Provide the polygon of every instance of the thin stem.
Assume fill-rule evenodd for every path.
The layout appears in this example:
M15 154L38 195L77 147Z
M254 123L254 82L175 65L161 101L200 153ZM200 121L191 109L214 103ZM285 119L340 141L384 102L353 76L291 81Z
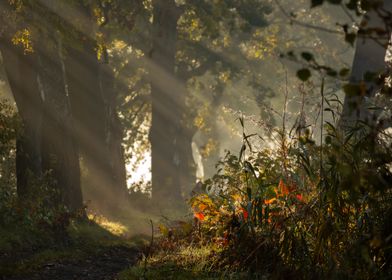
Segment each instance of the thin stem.
M325 79L326 78L322 77L321 88L321 108L320 115L321 113L320 124L320 177L322 181L321 183L323 184L324 179L323 162L323 133L324 115L324 87Z
M288 99L288 77L287 70L285 70L285 95L283 112L282 121L282 141L281 145L283 160L283 165L286 179L287 177L288 179L287 164L287 153L286 124L287 107Z
M299 26L307 28L325 32L329 33L338 34L344 34L343 32L338 30L326 28L325 27L313 25L308 23L297 20L285 10L278 0L274 0L279 9L284 15L286 17L290 20L290 23L293 23Z

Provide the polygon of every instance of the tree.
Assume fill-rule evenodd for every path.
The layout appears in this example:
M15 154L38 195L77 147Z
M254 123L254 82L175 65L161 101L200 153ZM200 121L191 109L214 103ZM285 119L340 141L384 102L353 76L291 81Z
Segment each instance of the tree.
M83 206L80 184L78 149L75 143L71 110L69 106L69 96L66 83L63 60L62 37L57 24L60 20L53 13L38 3L11 3L10 7L5 3L6 10L14 21L9 21L11 34L3 33L2 40L2 52L5 59L6 71L9 77L11 88L24 123L24 130L25 142L20 142L20 153L17 173L19 173L18 192L22 198L22 193L34 192L34 190L26 190L34 185L24 179L29 177L29 169L36 175L49 173L53 183L52 187L59 193L58 201L53 201L54 205L62 203L72 211L80 210ZM16 47L17 43L23 47Z
M257 1L245 1L241 4L231 1L224 1L217 3L194 1L185 1L180 4L165 2L154 1L145 10L151 9L151 14L138 21L140 34L133 34L130 43L133 47L142 50L147 58L143 62L148 66L152 100L152 124L150 135L152 154L152 174L153 196L163 188L164 174L169 181L177 182L167 189L175 188L175 197L181 198L181 193L185 194L189 193L195 182L195 164L193 160L191 145L195 134L199 128L195 126L195 118L203 108L198 107L198 98L203 100L204 96L194 97L189 91L188 86L196 77L210 74L218 76L235 68L235 72L239 74L238 67L226 59L223 53L225 49L223 41L240 30L252 33L252 28L265 26L266 22L264 16L269 10L268 5ZM154 19L151 27L148 21L152 14ZM233 43L230 47L238 50L238 46ZM190 106L196 99L197 106ZM222 25L224 34L220 34ZM144 106L144 110L148 110L148 106ZM163 172L158 177L157 172ZM137 60L134 64L141 64ZM151 44L146 38L151 39ZM220 102L215 102L217 107ZM150 34L145 30L151 30ZM165 192L174 193L170 190Z
M70 104L69 96L62 53L63 52L61 35L54 30L52 31L54 36L50 38L55 47L49 49L46 44L39 43L37 50L40 62L39 78L42 84L43 102L42 145L42 166L44 171L48 171L53 173L52 175L55 180L55 186L60 192L61 201L58 203L63 203L72 211L76 211L83 208L83 203L80 182L80 173L78 148L75 137L74 126ZM39 37L41 43L47 41Z
M106 50L104 49L102 54L98 53L100 46L97 40L99 28L96 17L92 14L95 6L87 6L80 5L73 7L82 18L75 26L68 26L73 32L74 39L67 46L67 54L65 62L65 66L69 80L69 88L72 106L77 126L76 138L81 148L85 165L88 169L87 182L93 189L89 191L92 196L93 203L105 208L106 210L116 208L119 201L126 202L127 192L125 169L125 162L122 145L122 128L118 121L116 107L116 94L114 90L114 73L108 64ZM98 55L107 58L99 60Z
M11 40L4 32L0 38L0 50L9 84L13 94L23 126L21 132L17 134L16 164L17 184L17 190L19 198L23 201L27 199L33 190L31 190L32 180L41 176L41 143L42 102L37 81L38 65L36 53L25 53L23 47L14 45Z
M376 2L372 5L365 7L367 11L363 17L357 37L355 53L348 86L346 92L342 114L340 122L343 128L352 128L358 121L362 121L373 124L378 120L378 112L372 113L368 109L371 105L371 100L374 99L375 95L383 86L387 66L385 61L387 48L391 37L391 32L390 28L392 12L392 2L386 1ZM368 2L363 1L363 6Z
M176 79L175 68L177 45L177 22L181 15L182 11L176 4L174 0L165 1L161 0L154 0L153 6L152 49L150 53L151 60L151 64L149 68L151 83L152 111L152 121L150 135L152 164L151 168L152 174L152 197L157 201L163 198L169 203L176 201L181 201L181 193L179 175L181 160L178 148L182 114L184 109L185 93L185 85L180 82Z

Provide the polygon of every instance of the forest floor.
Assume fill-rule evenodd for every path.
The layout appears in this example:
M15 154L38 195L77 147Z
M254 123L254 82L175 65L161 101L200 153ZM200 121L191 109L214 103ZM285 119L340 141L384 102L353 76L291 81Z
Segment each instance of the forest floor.
M71 254L63 252L63 256L59 258L62 253L58 251L52 256L55 258L43 258L44 255L49 255L54 252L47 249L43 252L30 253L29 255L25 253L14 254L5 262L9 270L13 267L13 271L8 271L7 275L3 276L1 280L25 280L30 279L35 280L48 279L66 280L77 279L96 280L100 279L105 280L109 280L116 279L118 274L122 271L136 264L140 256L140 251L136 248L118 245L105 248L100 248L98 252L82 252ZM7 256L2 256L2 258L7 258Z
M89 220L82 222L72 222L67 229L65 238L55 238L41 230L37 231L17 226L10 228L0 228L0 280L138 280L181 279L185 280L196 279L254 279L238 273L233 273L224 268L216 270L212 265L218 260L216 256L219 250L207 242L193 242L181 237L183 233L188 232L193 223L188 223L175 221L166 225L174 225L172 238L168 238L158 232L166 231L158 216L150 220L151 216L144 215L134 212L138 216L112 219L98 215L89 215Z
M116 214L115 218L92 213L88 215L89 220L81 222L72 221L65 231L56 234L44 229L37 229L30 226L16 225L5 228L0 227L0 280L91 280L174 279L217 279L209 277L217 275L203 272L209 262L210 248L170 242L164 248L160 248L160 226L163 217L171 216L134 210ZM151 251L153 241L155 250Z
M150 240L148 220L143 217L144 224L139 220L125 218L122 220L129 220L128 224L122 223L117 220L110 219L97 215L89 215L89 220L82 222L72 222L60 237L54 237L50 232L40 229L38 230L18 225L12 227L0 228L0 280L26 280L30 279L67 280L79 279L94 280L106 280L117 279L119 273L137 264Z

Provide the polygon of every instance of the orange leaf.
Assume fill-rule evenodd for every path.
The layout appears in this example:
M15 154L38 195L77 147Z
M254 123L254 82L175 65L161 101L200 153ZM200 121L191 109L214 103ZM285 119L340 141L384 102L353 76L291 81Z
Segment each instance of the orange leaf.
M276 198L271 198L273 199L265 200L264 199L264 203L268 205L271 204L276 201Z
M202 203L198 205L198 208L201 210L199 211L204 211L208 206L205 204Z
M280 191L282 194L283 195L288 195L290 191L289 190L288 188L284 183L282 179L281 178L278 186L278 187Z
M197 213L195 213L194 216L196 218L200 221L203 221L205 219L205 215L201 212Z

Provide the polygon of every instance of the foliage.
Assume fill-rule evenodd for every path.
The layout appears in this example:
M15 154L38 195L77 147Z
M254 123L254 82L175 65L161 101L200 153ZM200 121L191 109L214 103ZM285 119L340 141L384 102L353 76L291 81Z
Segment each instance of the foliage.
M303 278L342 278L362 279L387 277L391 272L391 185L392 175L390 171L391 155L390 137L379 137L374 128L370 128L363 125L352 130L347 134L337 130L333 124L327 123L325 128L327 132L326 143L321 147L316 145L311 141L302 141L298 138L288 141L282 133L282 145L274 151L264 150L237 157L229 153L221 163L220 172L211 180L205 183L206 191L193 197L190 202L205 238L209 238L224 248L222 254L223 264L241 270L266 273L272 277L284 278L288 277Z
M143 262L136 266L124 271L120 274L119 279L197 279L222 279L225 273L217 273L213 271L209 271L208 267L211 262L211 252L212 248L206 246L197 248L196 247L183 245L184 246L179 246L169 252L161 249L154 257L148 260L148 265L145 267Z
M0 100L0 188L7 186L15 185L15 153L16 145L15 141L19 128L19 120L17 116L14 108L7 102L3 100ZM1 193L4 195L12 195L10 194L6 194L5 191Z
M65 267L69 262L74 263L78 263L79 266L87 260L93 263L104 254L106 262L111 254L119 254L118 251L125 250L131 251L135 245L134 241L126 241L122 239L101 227L100 221L107 224L112 222L102 217L96 221L93 219L82 221L72 220L66 229L69 239L67 243L60 243L47 232L35 230L28 226L24 225L19 225L12 227L0 228L0 273L3 277L10 278L25 278L35 274L41 275L48 266L53 266L58 265L62 267L61 272L66 275ZM89 267L77 267L73 272L86 270Z
M15 166L16 140L21 132L21 128L20 121L16 114L14 107L4 101L0 103L0 227L6 228L12 226L18 225L24 228L29 228L35 231L49 232L57 237L63 237L63 231L68 225L71 218L80 215L77 213L70 213L60 201L58 192L53 187L53 180L49 174L44 174L39 178L35 178L31 180L32 184L30 193L24 194L27 199L22 200L17 198L16 187L16 173ZM32 174L27 175L32 177Z

